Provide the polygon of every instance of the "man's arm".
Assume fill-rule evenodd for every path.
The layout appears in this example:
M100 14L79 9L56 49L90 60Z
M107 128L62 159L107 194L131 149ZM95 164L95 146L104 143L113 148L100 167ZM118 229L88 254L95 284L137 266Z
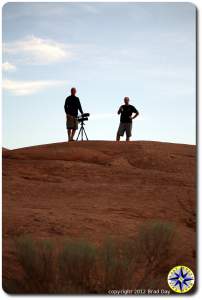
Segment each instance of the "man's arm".
M138 110L137 112L136 110L134 117L133 115L132 119L135 119L139 114Z
M68 106L67 101L68 103L67 99L68 98L66 98L64 106L65 113L67 114L67 108Z
M120 114L122 111L123 110L122 105L121 105L117 113Z
M83 113L83 112L80 101L78 98L78 110L79 110L82 115Z
M133 112L134 116L132 117L131 115L131 119L135 119L139 114L138 110L134 107L133 108Z

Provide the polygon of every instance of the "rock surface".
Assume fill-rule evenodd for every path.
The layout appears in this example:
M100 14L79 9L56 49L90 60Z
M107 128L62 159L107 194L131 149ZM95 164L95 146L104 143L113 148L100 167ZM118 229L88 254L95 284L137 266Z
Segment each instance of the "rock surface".
M3 150L3 251L4 263L8 266L4 272L9 272L9 267L13 258L12 240L17 236L27 234L37 238L48 238L61 239L67 237L83 237L98 243L109 235L122 238L127 237L132 237L136 234L139 225L149 220L162 220L175 223L179 241L183 248L177 250L181 258L180 263L195 269L195 230L196 190L195 165L196 151L195 146L189 145L142 141L130 142L90 141L84 142L58 143L11 150Z

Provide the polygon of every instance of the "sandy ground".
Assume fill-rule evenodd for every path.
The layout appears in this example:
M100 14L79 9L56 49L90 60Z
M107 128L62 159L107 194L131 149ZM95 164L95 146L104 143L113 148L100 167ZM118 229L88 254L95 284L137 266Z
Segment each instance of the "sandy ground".
M196 207L195 146L155 142L146 142L142 141L132 142L89 141L83 142L59 143L12 150L3 149L3 244L4 272L11 272L11 268L13 256L12 239L17 236L28 234L36 238L52 238L60 239L66 237L82 237L99 244L108 235L122 238L135 236L139 225L149 220L157 219L175 223L179 241L181 246L178 250L179 263L189 266L195 271L195 211Z

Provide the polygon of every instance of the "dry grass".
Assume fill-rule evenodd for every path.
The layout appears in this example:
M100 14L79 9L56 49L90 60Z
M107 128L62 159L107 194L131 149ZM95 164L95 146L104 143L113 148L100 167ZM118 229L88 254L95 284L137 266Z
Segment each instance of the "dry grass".
M166 269L167 264L172 255L172 248L175 235L175 228L174 224L166 222L160 221L152 221L144 224L140 227L139 232L136 238L135 243L135 252L138 258L138 265L141 270L142 275L140 281L138 281L137 288L151 288L151 284L153 288L160 288L161 283L162 279L162 275L160 270Z
M50 293L54 292L55 283L53 286L55 275L54 276L55 268L55 258L53 249L53 245L49 241L45 240L41 241L35 241L29 237L21 237L15 240L16 252L16 257L19 264L23 272L23 279L18 279L18 277L10 281L6 281L6 291L8 288L8 292L12 292L14 286L14 293L17 288L17 292L28 293L43 293L49 291Z
M174 236L174 227L172 224L160 221L154 221L142 225L137 236L130 240L120 241L109 238L104 241L100 247L96 247L92 244L83 240L66 240L60 250L56 251L53 243L46 241L34 241L30 238L24 237L19 238L15 241L16 249L16 258L24 274L18 280L17 276L11 280L3 279L3 286L5 291L9 293L25 293L50 294L54 293L63 294L106 294L108 290L115 289L156 288L161 287L162 276L159 276L159 267L163 267L165 262L169 259Z
M59 272L59 276L62 283L63 288L63 292L70 293L90 293L94 292L94 275L96 271L96 248L91 244L83 240L76 241L70 240L65 242L62 250L59 254L58 258Z

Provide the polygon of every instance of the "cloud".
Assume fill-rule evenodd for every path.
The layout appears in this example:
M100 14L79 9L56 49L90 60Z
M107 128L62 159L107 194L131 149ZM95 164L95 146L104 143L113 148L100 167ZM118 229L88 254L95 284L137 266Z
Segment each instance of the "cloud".
M65 44L59 43L55 41L48 39L44 39L33 36L21 40L8 43L5 43L3 49L6 54L9 54L14 56L17 55L18 59L20 58L23 63L38 64L47 64L54 63L70 59L73 57L73 54L69 47Z
M16 70L16 66L8 62L4 62L2 65L2 70L5 71L15 71Z
M3 80L3 89L8 91L17 96L21 96L34 94L43 90L47 88L49 88L66 84L66 81L56 81L52 80L42 81L19 81L7 80Z

